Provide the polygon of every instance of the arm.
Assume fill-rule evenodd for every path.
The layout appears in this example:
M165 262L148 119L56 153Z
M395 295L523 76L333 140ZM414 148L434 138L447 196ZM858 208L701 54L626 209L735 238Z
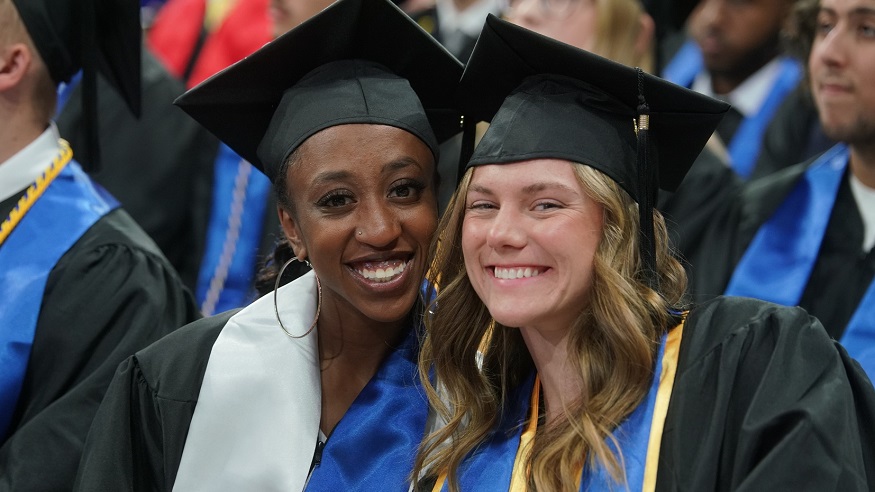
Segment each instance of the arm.
M0 490L69 489L74 478L85 438L99 404L118 364L131 354L194 317L195 313L190 296L162 257L129 241L106 241L121 234L113 222L127 215L111 215L96 224L60 261L49 277L38 322L31 355L8 439L0 449Z
M872 441L866 439L865 423L873 414L873 388L860 384L861 372L848 362L843 350L831 341L818 321L799 308L783 308L751 299L718 299L690 317L684 335L679 371L666 422L658 475L659 490L870 490Z

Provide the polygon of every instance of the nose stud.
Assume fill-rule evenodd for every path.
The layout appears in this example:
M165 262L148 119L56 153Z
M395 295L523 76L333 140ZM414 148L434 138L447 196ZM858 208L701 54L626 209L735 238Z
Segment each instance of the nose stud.
M357 234L359 236L360 236L364 233L362 231L358 231Z

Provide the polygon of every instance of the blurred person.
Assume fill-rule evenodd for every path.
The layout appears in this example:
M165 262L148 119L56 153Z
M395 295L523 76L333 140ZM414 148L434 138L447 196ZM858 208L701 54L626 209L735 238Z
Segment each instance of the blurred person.
M652 73L653 63L655 26L652 18L647 14L639 0L512 0L504 15L506 19L515 24L571 45L597 54L632 67L638 67Z
M824 133L840 143L820 156L748 184L734 200L727 216L716 222L694 259L693 290L701 299L724 293L759 298L786 305L799 305L820 319L833 339L841 341L851 355L861 363L871 377L875 377L875 205L875 34L875 0L823 0L801 3L795 20L810 27L801 29L811 44L808 66L812 94Z
M750 490L795 489L872 491L875 474L875 390L858 366L806 311L743 298L723 298L690 307L684 301L685 272L671 254L664 224L652 198L656 187L675 188L729 105L489 17L459 85L465 116L491 121L438 228L431 273L441 284L425 319L426 333L420 355L420 376L444 426L424 439L414 472L423 491Z
M762 144L763 134L782 102L802 78L801 65L791 58L782 55L779 36L782 25L795 0L701 0L688 19L690 40L685 43L664 69L663 76L668 80L729 102L733 108L718 128L718 133L729 149L731 167L743 178L748 178L752 172Z
M427 32L433 36L455 56L464 63L470 55L478 35L488 14L498 14L502 9L504 0L434 0L432 6L416 11L410 11L411 17Z
M98 70L113 83L132 112L139 112L141 35L136 1L0 0L0 149L0 336L0 490L69 490L72 486L85 438L99 404L118 364L131 354L198 316L190 295L156 245L109 194L85 175L51 119L55 112L58 84L69 82L81 67L87 141L84 146L96 155L94 119L102 116L96 103ZM103 160L107 169L116 164Z
M145 47L142 51L142 113L137 118L128 110L123 99L112 90L110 82L103 76L98 79L99 146L102 159L114 164L98 168L93 157L84 151L86 138L80 76L61 86L56 116L59 133L75 148L84 148L77 155L77 160L95 181L99 183L121 202L123 207L155 242L179 274L188 288L194 291L204 250L216 145L216 138L172 105L173 100L184 92L184 85L170 74Z
M286 263L274 266L273 291L244 308L193 322L122 363L90 432L76 484L77 490L407 490L413 456L428 421L428 407L415 374L423 304L421 287L429 259L426 252L437 223L436 162L439 142L460 130L454 97L463 66L387 0L342 0L181 97L177 104L270 178L279 204L275 210L285 233ZM312 271L279 288L286 266L296 261L312 264ZM318 54L300 47L323 46ZM241 104L241 93L253 96Z

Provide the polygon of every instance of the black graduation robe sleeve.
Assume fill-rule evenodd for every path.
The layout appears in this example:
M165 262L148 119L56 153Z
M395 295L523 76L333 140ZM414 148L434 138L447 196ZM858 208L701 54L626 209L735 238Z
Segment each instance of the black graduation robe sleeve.
M29 361L7 439L0 448L0 491L71 490L84 442L94 415L118 364L134 352L198 316L193 300L173 270L154 245L125 212L119 209L100 219L59 261L48 277Z
M122 490L135 491L172 490L207 364L214 343L227 321L236 311L229 312L199 320L178 330L131 357L121 364L96 415L86 443L74 490L91 491L107 491Z
M832 490L839 491L873 490L875 479L873 426L875 422L875 391L857 363L850 359L844 349L830 339L819 322L800 308L789 308L744 298L719 298L692 311L685 325L676 377L664 427L658 469L657 490L722 491Z

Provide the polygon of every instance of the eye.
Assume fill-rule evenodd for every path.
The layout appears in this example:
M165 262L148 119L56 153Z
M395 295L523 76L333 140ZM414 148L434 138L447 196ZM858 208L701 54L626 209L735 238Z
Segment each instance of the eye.
M498 207L494 203L482 200L476 200L466 205L466 210L488 210L495 209Z
M560 204L550 201L542 201L535 204L534 209L538 211L546 211L546 210L562 208Z
M323 208L337 208L349 205L355 201L352 194L345 190L333 190L317 200L316 205Z
M422 183L416 180L410 179L403 179L396 183L392 187L389 192L389 198L416 199L421 195L426 186Z
M830 17L823 15L819 15L816 20L815 28L816 34L820 36L824 36L830 32L834 28L834 23Z
M866 23L860 25L858 29L862 37L867 38L871 38L875 39L875 24L864 24Z

